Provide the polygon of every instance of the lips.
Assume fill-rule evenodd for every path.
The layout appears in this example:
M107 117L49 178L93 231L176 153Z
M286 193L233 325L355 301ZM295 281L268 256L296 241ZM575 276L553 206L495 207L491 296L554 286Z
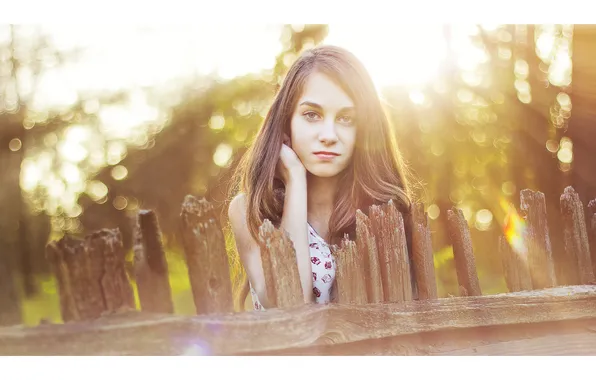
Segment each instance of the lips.
M341 155L339 154L334 152L322 151L317 151L319 152L314 152L314 154L320 157L335 157Z

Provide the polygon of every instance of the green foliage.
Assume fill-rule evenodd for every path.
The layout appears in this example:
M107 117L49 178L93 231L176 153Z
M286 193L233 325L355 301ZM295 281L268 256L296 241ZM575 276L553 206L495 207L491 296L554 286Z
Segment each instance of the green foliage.
M490 31L479 27L467 39L472 50L484 57L471 70L458 63L453 44L457 28L445 27L445 38L449 51L445 64L435 79L418 88L392 87L381 91L390 120L396 129L400 148L420 184L417 189L428 210L433 205L435 212L430 217L438 291L441 297L459 294L452 249L446 230L446 211L453 206L463 209L471 231L480 283L484 295L506 291L497 250L497 238L502 232L501 200L516 203L521 189L528 187L544 191L551 199L557 196L563 183L561 171L570 169L557 161L556 154L545 149L546 138L557 143L566 129L552 121L558 95L568 89L550 84L544 77L550 62L536 56L534 27L525 25L508 25ZM180 202L185 194L204 196L216 205L224 228L234 289L238 291L245 277L225 215L227 196L235 161L252 140L264 117L283 76L302 49L323 42L327 32L326 25L307 25L303 27L285 27L280 38L284 49L276 58L275 69L226 81L204 78L190 84L161 127L148 128L146 144L128 149L126 157L116 163L109 163L96 173L95 168L85 167L90 179L101 181L109 189L108 196L99 200L83 197L77 200L83 209L76 223L54 225L53 238L60 235L60 227L79 227L86 233L107 226L119 225L126 237L130 227L126 214L142 208L156 209L163 230L176 313L193 315L194 307L184 255L176 236ZM43 317L57 322L60 317L55 281L50 274L35 278L41 291L38 295L24 299L23 313L26 324L37 324ZM113 179L112 170L116 164L126 167L129 173L125 180ZM115 210L113 201L117 195L129 200L126 210ZM46 150L43 133L31 141L40 154ZM232 151L229 160L215 161L216 152ZM564 37L566 28L556 27L559 40ZM57 129L69 127L71 119L66 119ZM531 102L527 97L525 82L531 87ZM95 115L86 115L96 128ZM37 194L37 201L43 201L44 194ZM132 266L131 250L126 258ZM557 208L548 211L554 215Z

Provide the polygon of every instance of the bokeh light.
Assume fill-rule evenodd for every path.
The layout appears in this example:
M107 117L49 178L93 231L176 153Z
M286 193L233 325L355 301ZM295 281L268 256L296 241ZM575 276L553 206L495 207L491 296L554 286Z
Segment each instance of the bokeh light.
M50 216L52 233L81 232L93 212L92 224L105 225L106 219L145 206L171 209L185 191L208 197L219 196L217 181L227 176L238 154L249 144L267 112L283 74L303 50L321 42L346 47L361 59L370 73L399 137L402 149L423 184L436 256L450 258L442 211L454 205L462 209L478 249L479 268L492 268L485 254L495 247L485 242L497 235L505 212L503 232L519 254L525 224L510 204L524 187L541 188L545 183L562 184L580 164L584 150L570 126L571 112L584 107L580 92L570 86L575 63L572 25L375 25L363 27L330 24L327 36L320 25L200 25L187 26L117 26L109 29L90 26L46 25L39 30L50 33L47 46L35 51L36 27L17 27L21 39L16 50L22 68L11 78L9 49L0 58L0 117L11 115L23 129L2 140L20 161L20 185L32 211ZM10 28L0 26L0 47L10 41ZM37 74L34 63L44 68Z
M428 207L427 212L430 219L435 220L440 216L440 209L437 205L433 203Z
M232 157L233 149L229 144L223 143L217 147L215 152L213 156L213 160L216 165L220 167L225 167L229 164Z
M126 178L128 174L128 170L124 166L120 165L116 165L112 170L112 177L117 180L122 180Z
M21 149L22 145L21 139L15 138L9 142L9 149L14 152L15 152Z

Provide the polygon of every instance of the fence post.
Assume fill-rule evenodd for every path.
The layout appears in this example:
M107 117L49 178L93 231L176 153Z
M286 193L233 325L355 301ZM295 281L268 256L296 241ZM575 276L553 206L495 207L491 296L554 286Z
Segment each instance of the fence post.
M457 275L460 286L460 295L463 295L461 289L465 289L466 295L473 296L482 296L477 273L471 238L468 225L461 209L454 207L450 210L447 210L448 218L448 229L453 247L454 259L456 266Z
M400 302L409 301L413 299L411 274L403 216L397 209L391 199L388 203L381 205L374 205L370 207L370 217L371 223L376 239L382 278L384 301L389 302Z
M292 241L288 235L281 229L275 228L267 218L259 228L259 244L261 251L261 258L265 279L267 295L273 307L284 308L298 306L304 304L303 290L300 280L295 251Z
M367 298L369 303L382 303L384 299L381 270L379 262L379 257L377 251L377 245L375 236L372 231L370 220L359 208L356 212L356 239L357 251L363 256L365 277L367 286Z
M223 233L215 215L211 204L203 198L199 200L191 195L187 195L182 205L181 218L181 233L194 301L197 314L204 314L228 312L233 312L232 286L229 270L229 262Z
M560 198L560 204L564 227L565 250L570 269L568 272L569 280L571 281L570 285L579 284L587 284L595 281L590 254L583 205L576 192L571 186L567 186Z
M594 274L596 275L596 199L592 199L588 204L589 216L588 221L589 219L589 242L591 254L592 266Z
M510 292L516 292L524 290L532 290L532 283L527 258L521 256L513 250L505 236L501 235L499 238L499 251L502 261L504 275L507 286Z
M358 254L356 242L349 240L347 235L342 239L340 247L336 248L334 254L337 262L336 279L335 279L337 288L338 298L337 302L341 304L346 304L350 303L357 304L368 304L366 284L366 279L364 273L364 255Z
M82 258L83 245L83 241L75 239L68 235L56 242L50 242L46 247L46 255L52 267L58 283L58 288L62 320L66 322L79 320L87 318L89 313L86 311L90 308L85 305L79 305L79 303L87 302L98 297L87 298L76 294L85 291L86 287L79 286L76 276L76 271L71 274L67 260L67 256ZM82 312L78 312L80 307ZM70 260L72 265L72 257Z
M438 299L435 272L432 244L430 230L428 224L428 216L424 209L424 204L420 203L415 203L412 207L412 256L416 281L418 289L418 298L421 300Z
M150 210L142 210L138 212L133 231L133 248L135 260L135 276L141 308L144 311L162 313L173 313L174 311L169 280L168 267L161 239L161 234L157 217L154 211Z
M87 236L86 241L86 246L89 251L89 257L98 264L92 265L92 269L96 269L97 276L100 280L105 304L105 312L111 312L116 311L122 308L127 309L135 309L134 293L125 268L125 254L119 229L103 229Z
M533 289L537 289L548 288L556 286L555 271L548 226L547 221L545 198L543 193L533 191L529 189L525 189L520 192L520 207L527 225L527 237L528 261L532 279Z
M53 266L59 285L60 299L63 322L96 318L107 312L113 312L124 309L134 309L134 295L125 270L123 249L121 235L119 229L103 229L89 235L83 240L77 239L67 235L58 241L49 243L46 248L47 256Z

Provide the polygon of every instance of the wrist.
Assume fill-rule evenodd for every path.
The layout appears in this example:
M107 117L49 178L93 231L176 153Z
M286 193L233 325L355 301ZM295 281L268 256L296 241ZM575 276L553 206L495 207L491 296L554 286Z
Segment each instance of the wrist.
M289 173L287 181L286 186L293 186L297 185L299 186L306 183L306 170L302 167L297 167L289 171Z

